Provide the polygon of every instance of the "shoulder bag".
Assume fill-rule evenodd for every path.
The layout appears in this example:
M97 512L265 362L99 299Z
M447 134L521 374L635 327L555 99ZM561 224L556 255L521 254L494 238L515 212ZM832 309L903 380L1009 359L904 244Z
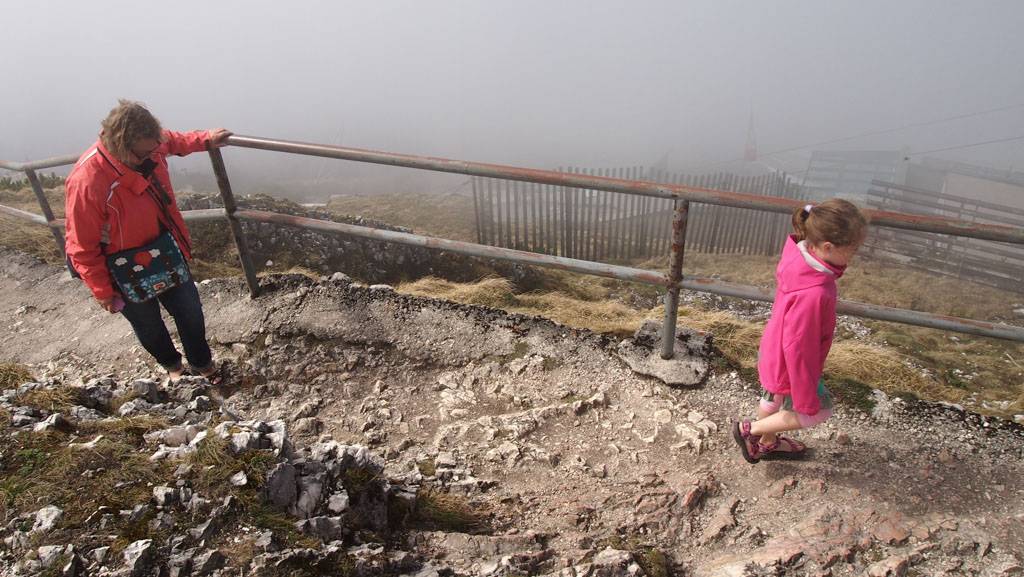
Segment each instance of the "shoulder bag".
M126 299L134 303L145 302L174 287L191 281L191 275L188 264L169 227L177 228L166 207L170 200L161 187L155 192L153 183L155 177L146 191L159 206L169 226L166 226L161 218L161 234L156 240L144 246L123 250L106 256L106 263L116 285L120 288Z

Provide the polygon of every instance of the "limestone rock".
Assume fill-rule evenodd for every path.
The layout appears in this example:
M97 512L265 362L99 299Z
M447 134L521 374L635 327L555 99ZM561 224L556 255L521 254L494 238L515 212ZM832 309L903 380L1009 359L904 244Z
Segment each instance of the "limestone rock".
M694 386L703 382L709 374L711 354L711 338L709 334L678 326L676 328L673 358L665 360L661 358L661 323L647 319L643 322L632 338L622 341L618 347L618 355L637 373L654 377L669 385L678 386Z

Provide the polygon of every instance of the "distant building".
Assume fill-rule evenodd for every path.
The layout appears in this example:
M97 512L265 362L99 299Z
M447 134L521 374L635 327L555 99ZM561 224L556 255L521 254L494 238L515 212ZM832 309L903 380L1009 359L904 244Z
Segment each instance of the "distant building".
M824 200L830 198L841 198L856 202L864 202L873 181L881 181L899 184L904 184L907 164L905 151L815 151L812 156L802 183L806 195L809 200Z
M977 166L963 163L932 158L925 158L921 163L908 165L905 184L915 188L1021 209L1024 209L1024 173Z

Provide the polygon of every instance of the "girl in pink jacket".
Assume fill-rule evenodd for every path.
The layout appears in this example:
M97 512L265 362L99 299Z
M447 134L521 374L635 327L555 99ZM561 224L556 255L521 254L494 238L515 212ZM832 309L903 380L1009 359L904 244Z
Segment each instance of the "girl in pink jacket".
M733 435L747 461L754 464L765 455L790 458L801 457L805 449L801 443L778 433L807 428L823 422L832 415L832 396L821 381L825 360L832 344L836 323L837 281L866 237L868 219L864 213L849 201L832 199L815 205L808 205L795 211L792 218L795 234L788 236L777 270L777 289L770 318L765 328L759 350L758 371L763 390L756 422L740 421L733 424Z

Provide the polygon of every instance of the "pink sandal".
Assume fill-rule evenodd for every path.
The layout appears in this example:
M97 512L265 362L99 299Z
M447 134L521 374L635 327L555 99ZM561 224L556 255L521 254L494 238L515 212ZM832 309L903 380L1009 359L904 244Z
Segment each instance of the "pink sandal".
M806 449L806 446L786 436L779 434L776 439L776 442L770 445L763 445L757 440L753 441L757 445L756 449L760 457L767 457L771 459L797 459L802 457ZM791 450L779 450L780 445L784 440L788 445Z
M733 423L732 431L734 439L740 447L744 458L749 463L754 464L759 462L760 450L761 446L757 440L751 438L750 430L751 426L750 421L739 421Z

